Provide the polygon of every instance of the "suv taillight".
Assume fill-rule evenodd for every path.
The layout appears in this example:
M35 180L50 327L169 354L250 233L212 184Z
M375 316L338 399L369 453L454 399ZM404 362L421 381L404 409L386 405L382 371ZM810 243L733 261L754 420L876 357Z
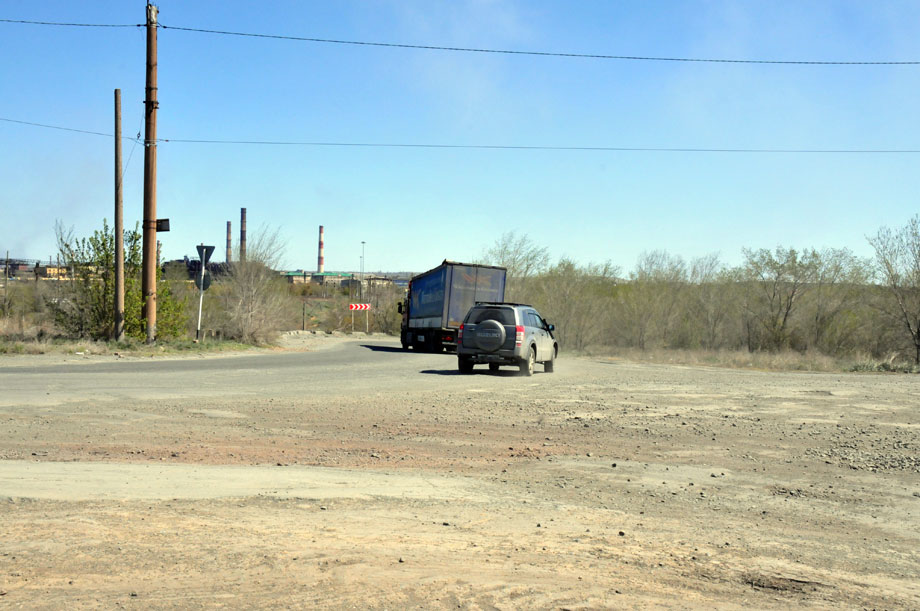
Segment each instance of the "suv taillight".
M515 341L517 347L521 347L523 343L524 337L524 326L518 325L517 324L516 328L516 336Z
M458 346L463 344L462 343L463 330L464 326L462 322L459 328L457 338L457 342Z

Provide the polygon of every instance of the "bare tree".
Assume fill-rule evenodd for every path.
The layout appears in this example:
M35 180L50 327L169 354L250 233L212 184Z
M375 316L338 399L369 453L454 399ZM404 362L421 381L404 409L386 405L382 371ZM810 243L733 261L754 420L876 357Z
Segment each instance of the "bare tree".
M774 253L766 249L757 250L743 249L745 259L744 272L750 284L750 293L745 305L748 317L749 349L764 348L775 350L790 346L791 318L801 296L816 275L818 254L813 250L805 250L801 253L791 248L777 247Z
M635 272L631 272L628 284L617 288L618 321L615 328L628 344L643 349L655 344L667 344L672 337L673 328L676 321L677 306L686 282L686 264L681 257L659 250L640 253Z
M715 349L722 344L721 333L730 310L730 300L726 290L729 285L729 280L720 260L719 253L713 253L690 261L690 297L688 301L689 315L699 328L700 345L707 349Z
M486 263L505 267L510 278L527 278L546 270L549 264L549 254L547 248L536 246L527 234L518 235L512 231L503 234L490 248L485 251L483 258Z
M271 231L263 227L248 237L245 262L236 257L229 269L229 279L223 293L225 319L223 324L225 336L247 343L265 343L274 340L290 316L289 310L297 306L296 299L288 292L284 281L275 270L279 265L285 248L280 239L278 229Z
M915 363L920 365L920 215L915 215L906 226L894 231L886 227L881 228L876 236L867 239L875 251L878 271L894 302L885 311L898 320L912 341L915 353Z
M329 305L326 309L322 324L322 326L328 333L351 330L351 322L354 312L350 312L347 306L349 302L353 302L349 295L340 293L333 296L330 300Z
M818 254L815 263L815 272L813 284L809 290L808 306L810 327L808 335L813 346L826 354L834 354L847 348L856 332L855 326L860 324L851 316L844 315L861 306L861 302L865 296L865 285L868 279L868 263L855 256L847 249L825 249Z
M571 350L581 350L594 342L606 340L602 335L606 327L601 322L605 319L618 268L608 263L580 266L568 259L563 258L557 264L533 280L529 302L533 303L547 320L555 325L557 337L560 345Z

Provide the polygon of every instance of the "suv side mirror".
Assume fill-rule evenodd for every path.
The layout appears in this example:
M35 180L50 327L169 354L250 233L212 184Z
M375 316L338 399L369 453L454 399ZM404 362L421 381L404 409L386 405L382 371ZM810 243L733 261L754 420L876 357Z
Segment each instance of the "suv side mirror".
M555 326L553 324L549 324L547 328L548 328L549 332L550 330L551 332L555 330Z

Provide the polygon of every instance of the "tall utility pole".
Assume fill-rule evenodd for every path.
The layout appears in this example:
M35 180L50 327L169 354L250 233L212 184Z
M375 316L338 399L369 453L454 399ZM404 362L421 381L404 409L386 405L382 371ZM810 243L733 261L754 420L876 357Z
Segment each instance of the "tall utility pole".
M156 112L158 107L157 96L157 20L158 10L156 6L148 3L146 24L147 32L146 67L144 186L142 286L143 314L146 321L146 343L154 343L156 336L156 270L157 264L156 215Z
M116 341L124 341L124 254L123 231L122 151L121 132L121 89L115 89L115 202L114 225L115 253L115 284L114 307L114 331L113 336Z

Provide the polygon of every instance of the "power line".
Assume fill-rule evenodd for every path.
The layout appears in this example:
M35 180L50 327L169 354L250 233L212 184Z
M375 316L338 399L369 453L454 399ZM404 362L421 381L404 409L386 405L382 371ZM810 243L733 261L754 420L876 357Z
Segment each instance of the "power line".
M143 27L145 24L100 24L78 23L52 22L23 20L0 19L0 22L8 23L33 25L56 26L79 27L115 28L138 27Z
M124 182L124 177L130 164L134 152L138 144L142 142L141 137L141 129L143 126L144 118L143 114L140 119L140 124L135 138L130 138L122 137L122 141L126 139L133 141L133 143L127 159L125 162L120 174L120 184Z
M765 60L644 56L593 54L479 48L405 44L306 37L240 32L172 26L160 24L159 28L192 32L244 37L250 37L334 44L429 50L475 53L590 59L664 62L718 63L739 64L809 65L920 65L920 61L820 61L798 60Z
M114 137L114 135L105 133L79 129L31 122L0 117L0 121L1 121L51 129L88 134L93 135L110 137ZM122 138L126 140L131 138Z
M445 144L429 143L389 143L298 141L262 141L171 139L159 140L167 143L238 145L260 145L328 147L381 148L461 149L486 150L555 151L614 152L662 152L685 153L763 153L786 154L915 154L920 153L920 149L826 149L712 148L690 147L635 147L587 146L518 145Z
M742 64L834 66L907 66L920 65L920 61L896 61L884 60L880 61L786 60L753 59L708 58L657 56L621 55L500 49L430 45L337 39L245 32L176 26L170 26L159 23L158 28L196 33L255 38L344 45L472 53L605 60L658 62ZM145 24L106 24L74 23L0 19L3 23L56 26L111 28L144 27Z
M0 121L45 128L106 137L112 138L114 135L101 132L71 128L17 120L0 117ZM137 144L141 142L141 134L140 127L135 138L123 136L122 140L132 141L133 143L131 150L122 170L121 179L124 180L124 174L129 166L135 149ZM141 121L144 121L142 116Z
M919 154L920 149L836 149L748 148L664 147L583 146L462 144L359 142L305 141L236 140L158 138L156 143L232 145L281 146L365 148L445 149L533 151L608 152L716 153L741 154ZM64 127L17 120L0 117L0 121L52 129L109 137L113 137L113 134ZM140 133L137 138L122 137L126 140L140 142Z

